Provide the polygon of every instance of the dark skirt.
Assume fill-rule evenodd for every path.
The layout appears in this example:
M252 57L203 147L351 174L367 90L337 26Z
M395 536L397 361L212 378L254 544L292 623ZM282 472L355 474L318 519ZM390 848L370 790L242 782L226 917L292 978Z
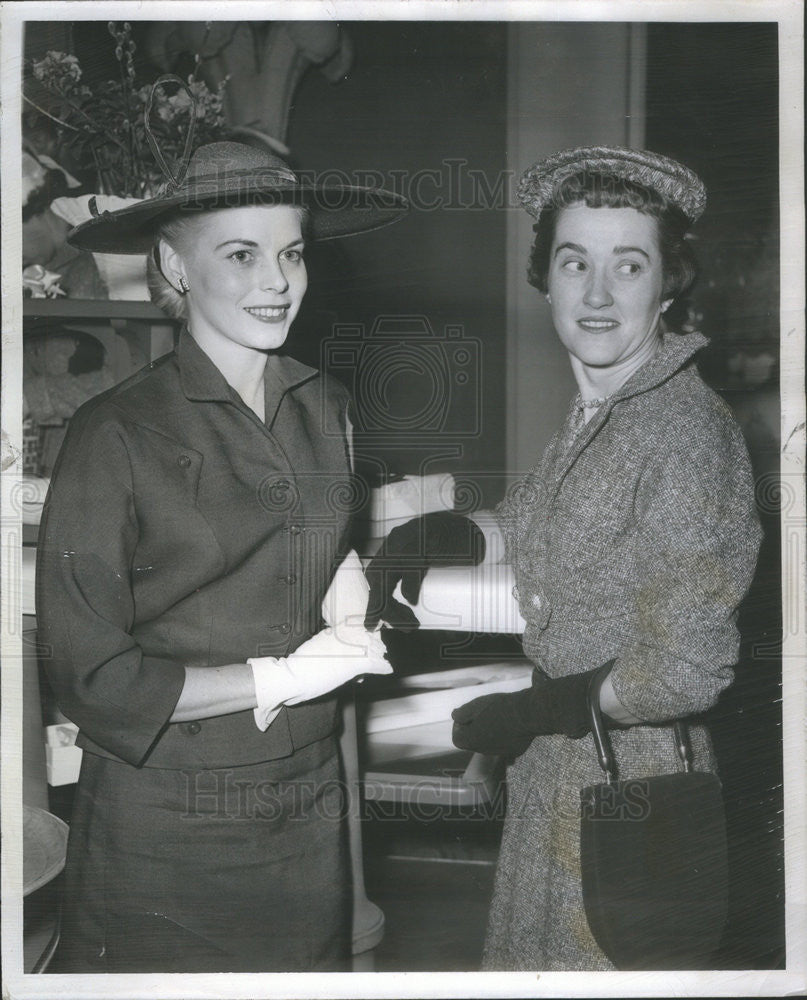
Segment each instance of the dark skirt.
M330 737L279 761L215 770L137 768L85 753L74 806L65 873L62 941L50 971L62 973L336 971L348 968L351 894L346 822L347 800L339 766L336 740Z

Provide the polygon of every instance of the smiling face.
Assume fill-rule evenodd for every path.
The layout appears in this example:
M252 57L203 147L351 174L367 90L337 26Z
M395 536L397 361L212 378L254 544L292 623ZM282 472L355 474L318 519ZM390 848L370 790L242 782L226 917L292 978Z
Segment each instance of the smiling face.
M186 297L189 328L195 340L214 358L235 348L256 351L273 350L283 346L307 288L307 273L303 258L303 242L300 211L292 206L262 206L254 205L209 211L180 225L181 236L173 248L164 242L161 246L163 272L176 289L180 289L180 277L184 278L190 290Z
M593 208L580 204L564 208L559 214L550 253L548 287L555 330L570 355L576 374L583 370L592 375L604 371L628 376L655 353L659 342L663 279L657 220L632 208Z

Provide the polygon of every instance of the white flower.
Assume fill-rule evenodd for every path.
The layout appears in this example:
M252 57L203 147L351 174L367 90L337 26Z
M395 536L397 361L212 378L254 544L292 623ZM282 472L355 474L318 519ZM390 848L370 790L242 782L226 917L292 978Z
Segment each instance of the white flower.
M48 51L43 59L34 62L33 67L34 77L48 87L64 92L76 86L82 77L82 71L78 60L75 56L57 51Z

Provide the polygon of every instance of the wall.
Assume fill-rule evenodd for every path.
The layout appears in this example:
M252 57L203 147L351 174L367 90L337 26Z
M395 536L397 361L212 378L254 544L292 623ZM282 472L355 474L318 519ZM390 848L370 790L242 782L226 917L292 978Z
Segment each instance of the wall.
M700 278L689 299L688 319L712 341L698 359L702 374L727 399L744 431L756 475L764 537L752 588L740 610L741 652L733 683L708 718L718 758L729 831L729 861L732 877L729 918L722 949L727 966L753 968L784 964L784 865L782 835L783 784L781 658L782 610L779 498L787 498L787 489L771 488L779 476L779 196L778 40L776 23L716 24L654 24L648 30L647 143L687 162L704 180L708 194L707 210L695 229Z
M402 429L394 438L362 445L372 455L382 455L400 471L441 468L473 474L486 505L499 498L505 475L532 466L561 419L575 390L566 354L557 341L544 300L524 280L533 222L514 202L515 184L522 171L539 157L557 149L584 143L643 144L644 27L619 23L385 24L368 22L346 24L356 44L356 65L346 81L333 87L315 72L305 78L292 111L289 142L301 166L323 171L337 164L350 173L377 170L416 201L411 217L395 227L349 241L330 252L323 270L330 274L311 295L294 348L312 362L326 326L348 322L370 327L379 314L424 313L438 334L446 324L459 326L479 356L479 408L469 392L450 416L451 425L478 428L478 434L457 438L447 428L436 443ZM386 402L403 417L425 406L431 386L428 373L403 371L399 380L390 380ZM489 197L466 176L471 168L483 172ZM440 170L440 183L424 180L422 170ZM417 194L442 203L430 209Z
M701 277L692 295L691 319L712 342L700 365L712 386L725 391L759 390L769 378L777 390L776 360L779 346L779 173L777 24L756 23L726 24L654 24L648 28L647 141L651 148L659 147L691 166L702 177L708 192L708 207L695 232ZM769 424L778 433L778 408ZM772 452L778 452L778 442L772 441Z
M288 141L299 167L320 172L338 167L353 179L373 171L412 200L410 217L392 227L319 247L309 259L312 281L305 308L297 323L292 351L314 364L337 324L356 325L367 334L379 317L425 316L437 340L417 339L411 323L369 364L366 355L356 374L346 365L338 372L348 383L359 381L358 403L366 409L378 391L386 393L377 410L364 413L371 430L358 438L365 456L405 473L446 469L476 474L486 505L500 497L504 428L505 338L505 189L496 187L506 167L506 26L486 23L353 22L344 25L355 45L355 65L345 80L333 86L315 71L304 77L291 112ZM447 325L452 340L442 341Z
M594 144L643 145L644 26L615 23L521 23L508 26L508 165L516 177L537 160L560 149ZM576 390L567 355L557 339L542 295L526 282L527 259L533 236L532 217L520 210L512 210L507 219L507 400L507 468L512 474L533 466L562 419Z

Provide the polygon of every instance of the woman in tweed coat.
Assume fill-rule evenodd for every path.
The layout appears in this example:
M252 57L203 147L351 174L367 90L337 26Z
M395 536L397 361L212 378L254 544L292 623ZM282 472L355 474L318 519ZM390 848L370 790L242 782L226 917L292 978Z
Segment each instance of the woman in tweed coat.
M456 746L509 758L508 805L484 957L485 968L511 970L606 970L614 967L592 937L583 908L580 866L579 789L602 780L585 710L590 675L610 660L614 664L600 694L607 722L620 726L610 735L621 778L638 778L680 770L671 723L706 711L732 681L739 645L734 613L752 580L760 537L747 449L726 405L701 381L692 359L706 341L699 334L678 335L665 329L663 312L692 282L695 267L684 236L706 204L699 179L682 165L648 152L600 147L562 152L532 167L520 182L522 204L538 219L529 280L546 294L580 391L539 463L497 508L524 621L523 649L536 666L531 689L479 698L454 711ZM715 760L707 731L695 722L689 725L695 770L715 770ZM419 534L443 562L450 558L446 535L425 524Z
M707 341L698 334L678 335L665 330L662 313L691 282L695 271L683 237L706 203L701 183L687 168L653 154L598 148L560 153L526 172L519 191L524 206L538 218L529 279L549 298L556 330L567 349L580 392L538 465L498 508L525 621L524 650L538 668L530 691L476 700L456 711L455 740L459 746L516 756L508 775L509 804L485 951L487 969L613 969L591 935L582 904L579 847L579 789L602 780L584 712L585 688L592 668L614 659L600 706L621 727L611 734L621 778L641 777L680 770L670 724L708 709L732 680L739 644L734 614L752 579L760 538L746 447L726 405L700 379L692 358ZM715 760L706 728L689 725L696 770L715 770Z

